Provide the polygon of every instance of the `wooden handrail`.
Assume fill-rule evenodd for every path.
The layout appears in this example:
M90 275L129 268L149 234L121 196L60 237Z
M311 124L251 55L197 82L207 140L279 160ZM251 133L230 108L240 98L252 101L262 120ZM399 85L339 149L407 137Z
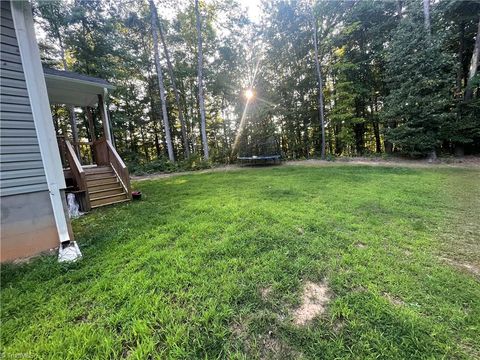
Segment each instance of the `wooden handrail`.
M106 144L108 152L108 156L110 164L118 177L119 177L120 181L126 192L128 197L131 199L131 193L129 173L127 167L111 143L107 139Z
M72 145L70 141L66 140L65 143L67 150L67 155L69 162L71 170L76 172L80 175L85 173L76 155Z
M65 140L66 154L67 159L69 164L72 175L77 186L80 190L85 192L85 198L87 210L87 212L90 208L90 203L88 190L85 172L81 165L79 160L71 143L67 140Z
M131 190L129 174L127 167L111 143L111 142L103 138L94 142L94 148L96 160L98 165L110 165L116 174L129 198L131 198Z

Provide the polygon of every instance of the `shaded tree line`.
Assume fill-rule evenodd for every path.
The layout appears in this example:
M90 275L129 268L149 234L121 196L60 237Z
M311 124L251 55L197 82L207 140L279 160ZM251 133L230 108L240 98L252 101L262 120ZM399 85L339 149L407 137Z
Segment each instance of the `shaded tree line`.
M480 149L479 39L480 25L480 4L475 1L448 0L439 2L417 0L377 1L300 1L270 0L262 4L262 18L258 24L250 21L238 3L224 0L173 2L114 0L76 0L72 2L54 1L36 1L35 18L45 34L39 42L46 65L103 78L117 85L109 102L115 145L123 157L133 165L156 161L231 162L238 156L280 152L287 158L366 155L372 153L397 153L413 156L434 156L438 153L477 153ZM72 132L71 108L53 106L56 130L69 136ZM90 138L93 130L101 137L101 129L90 129L86 109L74 109L79 123L79 138ZM245 97L245 89L252 89L252 98Z

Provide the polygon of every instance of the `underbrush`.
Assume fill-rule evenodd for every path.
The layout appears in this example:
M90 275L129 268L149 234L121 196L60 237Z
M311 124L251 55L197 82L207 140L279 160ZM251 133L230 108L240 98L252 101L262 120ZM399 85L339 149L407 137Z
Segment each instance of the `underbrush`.
M159 158L149 162L140 162L133 160L128 163L128 167L131 174L137 175L141 175L157 173L166 173L201 170L211 168L215 165L210 161L206 161L197 155L194 155L189 158L184 160L180 160L174 163L165 158Z

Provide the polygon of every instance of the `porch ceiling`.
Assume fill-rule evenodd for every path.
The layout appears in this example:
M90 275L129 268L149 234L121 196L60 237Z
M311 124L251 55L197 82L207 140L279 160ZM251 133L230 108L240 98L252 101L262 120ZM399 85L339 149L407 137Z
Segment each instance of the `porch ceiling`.
M115 88L112 84L102 79L88 76L72 72L56 70L57 69L43 68L49 100L51 104L64 104L76 106L93 106L97 104L98 100L98 95L104 95L104 90L111 90Z

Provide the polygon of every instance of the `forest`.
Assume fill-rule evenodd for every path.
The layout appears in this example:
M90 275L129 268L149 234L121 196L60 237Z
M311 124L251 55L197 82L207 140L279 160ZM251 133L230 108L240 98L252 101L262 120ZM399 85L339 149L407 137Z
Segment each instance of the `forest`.
M133 172L203 167L216 163L232 163L240 156L255 156L281 154L284 159L322 158L331 159L340 156L397 156L435 158L441 155L475 154L480 152L480 76L478 72L480 45L480 2L459 0L325 1L266 0L261 2L259 20L253 21L246 13L244 3L233 0L184 1L128 0L37 0L34 4L34 14L44 66L72 71L105 79L117 86L108 103L115 146ZM71 107L51 106L57 133L71 137ZM78 108L73 110L77 119L79 137L89 138L86 110Z

